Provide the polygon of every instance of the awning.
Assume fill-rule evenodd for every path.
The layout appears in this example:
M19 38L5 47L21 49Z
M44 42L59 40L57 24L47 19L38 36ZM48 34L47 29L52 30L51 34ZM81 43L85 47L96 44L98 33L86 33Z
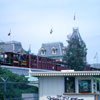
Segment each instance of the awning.
M66 72L68 71L64 72L61 72L56 71L52 72L30 72L30 76L44 77L47 76L100 76L100 71L76 71L68 72L70 71Z

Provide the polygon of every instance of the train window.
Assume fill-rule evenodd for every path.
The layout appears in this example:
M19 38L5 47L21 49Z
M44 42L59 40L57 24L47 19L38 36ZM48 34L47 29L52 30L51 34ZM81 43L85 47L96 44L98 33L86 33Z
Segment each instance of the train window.
M21 55L19 55L18 59L21 60Z
M13 56L14 57L15 57L14 53Z
M41 61L41 58L38 57L38 61Z
M3 54L0 54L0 58L3 58L4 57Z
M4 58L7 58L7 54L6 55L5 53Z
M55 68L55 66L52 66L52 70L56 69Z
M34 63L37 63L37 59L34 59Z

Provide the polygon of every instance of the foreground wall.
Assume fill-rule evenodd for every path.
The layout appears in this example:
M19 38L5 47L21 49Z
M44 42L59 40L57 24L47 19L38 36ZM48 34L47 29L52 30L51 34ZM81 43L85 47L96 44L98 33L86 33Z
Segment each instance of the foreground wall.
M48 100L47 97L48 96L54 97L58 95L60 95L64 93L64 77L40 77L39 80L40 81L39 84L39 100Z
M54 77L47 76L49 77L39 77L39 100L48 100L47 97L47 96L56 97L58 95L63 95L63 94L67 97L71 98L75 98L75 97L79 99L88 100L96 100L96 95L93 94L93 88L90 94L85 94L79 93L78 88L78 79L80 79L80 77L76 77L75 80L75 85L76 83L75 88L75 93L70 94L72 93L67 94L69 93L65 93L65 88L64 77L58 77L60 76L56 77L52 76ZM85 78L81 77L81 79L91 79L92 82L92 79L88 77ZM91 83L91 87L92 89L92 85Z

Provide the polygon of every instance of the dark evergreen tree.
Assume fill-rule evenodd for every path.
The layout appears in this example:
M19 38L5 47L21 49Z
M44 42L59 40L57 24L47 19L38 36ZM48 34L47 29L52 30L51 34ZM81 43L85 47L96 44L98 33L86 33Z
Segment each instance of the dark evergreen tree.
M84 70L84 68L86 64L86 60L87 50L86 46L79 33L78 28L76 29L73 28L73 32L71 36L68 36L68 41L67 39L68 45L66 51L66 53L63 58L63 59L67 64L69 68L79 71L77 70Z

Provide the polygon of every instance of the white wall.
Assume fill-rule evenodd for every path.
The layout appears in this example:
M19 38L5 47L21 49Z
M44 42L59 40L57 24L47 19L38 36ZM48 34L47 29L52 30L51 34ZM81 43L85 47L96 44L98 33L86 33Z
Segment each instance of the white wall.
M64 77L40 77L39 80L40 81L39 84L39 100L48 100L47 97L47 96L56 97L58 95L62 95L64 92Z
M22 96L23 100L38 100L38 94L36 93L23 93Z
M47 97L47 96L56 97L58 95L63 95L64 91L65 93L64 77L59 77L55 76L57 77L39 77L39 100L48 100ZM71 97L69 98L75 97L79 99L90 100L95 100L95 96L91 94L92 95L65 95L69 97ZM79 93L78 80L81 79L83 80L90 79L93 85L92 78L93 77L76 77L75 80L75 85L76 83L75 88L76 93ZM91 91L93 94L93 87L91 84L92 91Z

